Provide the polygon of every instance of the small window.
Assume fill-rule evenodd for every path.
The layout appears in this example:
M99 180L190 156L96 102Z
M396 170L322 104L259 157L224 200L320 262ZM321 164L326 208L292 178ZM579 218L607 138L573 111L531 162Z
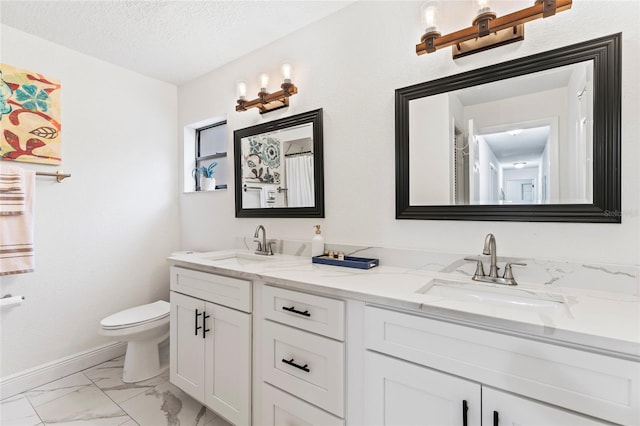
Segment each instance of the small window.
M208 126L195 129L195 168L207 167L216 161L217 165L214 170L214 178L216 178L216 189L227 189L227 184L226 180L227 172L227 163L226 159L227 153L227 124L225 120ZM200 181L195 174L195 187L196 191L200 191Z

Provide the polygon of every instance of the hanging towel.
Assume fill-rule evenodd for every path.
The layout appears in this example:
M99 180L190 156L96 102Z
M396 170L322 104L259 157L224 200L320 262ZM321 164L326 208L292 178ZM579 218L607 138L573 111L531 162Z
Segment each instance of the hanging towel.
M21 168L10 166L3 166L0 170L0 215L19 215L23 213L25 204L25 199L22 182L23 178L23 172Z
M24 193L24 208L21 214L7 215L0 215L0 275L21 274L19 273L33 272L34 268L33 241L34 210L35 192L35 172L31 171L22 170L21 186ZM6 171L9 167L0 167L0 174L4 170Z
M262 208L271 208L276 206L277 196L277 187L274 185L264 185L260 192L260 202Z
M242 191L242 208L245 209L261 208L261 190L258 191L254 190Z

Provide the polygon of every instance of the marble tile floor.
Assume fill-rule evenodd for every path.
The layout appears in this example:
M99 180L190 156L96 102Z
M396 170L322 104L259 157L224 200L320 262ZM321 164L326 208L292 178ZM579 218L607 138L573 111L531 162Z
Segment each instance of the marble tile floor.
M124 383L121 379L124 357L114 359L15 396L0 401L0 426L80 425L93 426L165 426L230 426L227 422L215 414L170 383L168 370L159 376L141 382L130 384Z

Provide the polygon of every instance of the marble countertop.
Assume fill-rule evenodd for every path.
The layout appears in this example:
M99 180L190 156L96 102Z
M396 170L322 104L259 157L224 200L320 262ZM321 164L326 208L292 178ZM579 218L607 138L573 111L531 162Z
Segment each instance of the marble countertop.
M227 257L237 254L251 257L253 252L246 250L231 250L203 253L177 253L168 258L173 265L254 280L258 279L279 286L357 300L496 331L566 345L640 361L640 299L637 292L604 291L591 284L580 287L556 285L527 279L536 278L535 273L517 275L519 271L514 270L518 283L517 287L479 283L470 279L460 259L454 260L448 267L432 270L411 266L391 266L383 265L367 270L316 264L309 257L277 254L258 261ZM443 280L439 288L431 288L438 280ZM465 289L472 289L475 295L470 297ZM630 282L639 282L634 274Z

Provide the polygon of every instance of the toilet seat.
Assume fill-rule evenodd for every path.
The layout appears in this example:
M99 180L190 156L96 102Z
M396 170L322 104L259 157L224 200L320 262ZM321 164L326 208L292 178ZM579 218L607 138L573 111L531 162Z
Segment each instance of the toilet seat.
M135 307L118 312L100 321L99 334L122 342L127 342L127 346L122 375L122 381L126 383L132 383L148 379L162 373L168 368L168 363L161 363L160 354L160 344L169 338L170 330L170 304L165 301L158 301L152 303Z
M152 303L124 310L111 315L103 319L100 323L101 328L105 330L116 330L130 328L140 326L158 321L167 318L170 312L170 304L165 301L157 301Z

